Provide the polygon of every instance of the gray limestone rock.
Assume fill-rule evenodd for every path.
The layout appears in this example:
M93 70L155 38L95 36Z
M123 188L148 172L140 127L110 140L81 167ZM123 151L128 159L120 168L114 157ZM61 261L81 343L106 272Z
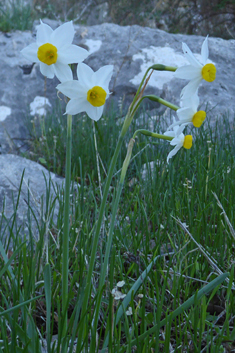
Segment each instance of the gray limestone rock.
M182 52L182 41L188 44L192 51L199 55L204 38L200 36L192 36L177 34L170 34L158 29L144 28L136 25L123 27L113 24L106 23L95 26L75 26L76 32L74 43L83 46L89 51L90 55L85 62L94 70L98 70L102 65L114 64L114 73L110 86L112 94L106 105L106 110L114 107L120 116L120 102L122 102L124 112L132 100L142 77L147 67L155 63L177 66L188 64ZM38 23L36 21L33 32L22 32L18 31L6 34L0 32L0 66L1 70L0 91L0 140L4 154L10 151L17 152L29 137L25 122L36 114L42 114L44 110L43 104L45 96L48 100L45 109L52 109L58 101L55 88L58 83L57 79L44 79L40 72L37 64L33 65L21 56L20 50L29 44L35 41L35 28ZM234 60L235 40L225 40L218 38L209 38L209 57L215 64L217 68L217 79L212 83L203 82L199 89L200 101L203 109L207 109L213 116L212 123L222 115L228 112L230 120L234 120L235 104L234 98L235 92L235 86L232 79L235 74ZM188 81L174 78L173 73L154 71L146 90L146 94L155 94L178 105L181 90ZM166 108L152 102L148 102L148 109L157 108L157 112L165 112ZM58 22L50 20L43 20L54 28L58 26Z
M16 230L20 228L19 235L23 238L25 234L28 238L29 230L29 220L30 218L31 227L35 240L38 240L39 234L37 221L41 227L45 226L45 230L50 221L56 222L58 213L59 205L58 200L56 200L56 196L61 188L63 187L64 179L59 177L52 173L49 173L47 169L35 162L12 154L0 155L0 197L1 229L0 238L3 242L9 236L10 230L13 226L13 231L16 235ZM51 212L47 212L50 208Z

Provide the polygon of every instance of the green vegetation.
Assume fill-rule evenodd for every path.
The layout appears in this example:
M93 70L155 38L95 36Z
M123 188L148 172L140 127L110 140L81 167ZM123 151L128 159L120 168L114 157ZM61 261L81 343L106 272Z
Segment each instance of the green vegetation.
M67 0L63 1L53 0L34 0L33 2L29 0L2 0L0 3L0 31L6 32L17 29L22 30L31 29L33 21L46 18L64 22L72 19L74 23L85 24L95 24L105 22L112 22L121 25L136 25L158 28L174 33L198 34L206 36L209 32L209 36L218 36L227 39L234 38L235 0L192 0L188 1L184 0L141 0L121 0L117 1L107 0L91 0L85 2L81 0Z
M105 219L99 245L88 312L84 319L79 316L90 254L92 247L92 235L101 199L100 188L103 183L117 140L122 118L109 114L95 124L84 115L73 117L72 180L80 182L80 187L71 191L71 220L69 256L69 272L68 337L74 336L74 345L70 344L70 353L76 342L76 334L82 324L87 335L83 345L83 352L89 351L91 336L96 337L97 346L96 351L104 346L105 338L111 352L168 352L172 349L182 352L224 352L231 348L234 337L233 323L234 311L234 231L229 225L212 192L216 193L232 225L234 225L234 209L233 205L235 193L234 176L235 164L234 153L235 143L234 126L228 123L228 117L214 125L208 121L197 131L192 149L188 151L182 149L167 166L166 157L171 147L167 142L153 140L140 136L136 141L133 151L133 159L129 167L117 214L108 276L105 283L98 320L98 332L92 332L92 322L95 313L93 303L96 298L98 281L109 228L112 204L121 165L127 149L123 146L116 174L110 189ZM60 316L61 306L61 252L60 235L63 224L63 193L58 190L59 210L57 223L38 223L39 241L35 244L33 237L34 231L29 227L29 241L22 243L16 223L7 227L10 232L10 239L5 241L3 225L0 232L4 248L9 258L8 264L1 247L0 272L1 306L5 313L0 313L0 352L40 352L39 347L44 339L50 342L53 337L60 340L63 320ZM30 122L32 137L29 155L52 170L64 176L66 129L66 117L61 114L59 110L39 121ZM154 126L154 131L164 130L164 118L153 119L143 110L133 123L128 139L137 128ZM223 273L229 272L228 281L201 297L200 289L218 276L219 270ZM172 312L194 295L191 305L174 317ZM137 286L137 292L118 300L119 292L126 294L133 286ZM48 237L49 260L48 265L43 248ZM53 211L54 205L52 200L48 203L46 220ZM155 264L145 277L144 272L154 259ZM59 352L55 341L48 352ZM147 167L144 179L142 173L145 162ZM126 282L122 287L116 288L119 281ZM177 220L185 224L186 230L182 229ZM10 252L10 240L13 245L14 253ZM124 311L122 303L128 306ZM153 169L149 162L153 161Z
M28 205L27 220L27 229L17 223L17 214L24 174L21 179L18 200L12 200L15 212L9 220L3 206L0 228L0 353L28 352L33 353L111 352L115 353L134 352L228 352L232 350L235 337L234 319L235 315L234 302L234 201L235 191L234 176L235 164L234 151L235 145L234 124L226 116L221 120L207 118L201 129L193 129L194 139L193 148L189 150L182 149L166 164L167 155L172 147L167 142L140 135L135 140L131 138L136 130L143 129L163 133L169 123L161 116L153 117L144 109L138 111L126 136L129 124L140 103L149 67L128 111L121 134L119 135L123 121L123 113L113 112L108 102L104 116L96 124L84 114L67 117L68 124L59 103L51 115L27 121L31 137L25 156L43 164L48 170L64 177L66 167L66 189L54 186L51 180L45 183L46 198L40 202L36 213L31 207L29 201L34 197L30 190L24 199ZM71 122L72 126L72 175L70 184L70 162ZM159 101L160 97L151 96L147 97ZM129 166L130 151L134 145ZM64 19L69 14L65 10ZM18 25L23 23L19 18Z
M3 0L0 4L0 31L7 32L11 30L27 30L32 29L32 26L34 18L32 7L23 0Z

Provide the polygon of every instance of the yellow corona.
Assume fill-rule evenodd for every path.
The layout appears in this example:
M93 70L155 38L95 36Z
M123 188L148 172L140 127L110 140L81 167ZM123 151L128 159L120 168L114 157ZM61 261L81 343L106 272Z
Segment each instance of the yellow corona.
M192 139L193 141L192 135L186 135L184 139L183 147L187 149L190 149L192 146Z
M106 95L107 95L105 91L102 87L99 86L95 86L87 92L87 101L92 105L95 107L99 107L104 105L105 103Z
M47 44L44 44L38 48L37 56L40 61L48 65L51 65L56 63L57 59L57 48L53 45L49 43L45 43Z

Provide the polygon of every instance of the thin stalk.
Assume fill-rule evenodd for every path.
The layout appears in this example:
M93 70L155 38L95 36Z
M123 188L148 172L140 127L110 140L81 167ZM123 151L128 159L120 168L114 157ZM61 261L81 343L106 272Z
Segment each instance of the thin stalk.
M127 114L120 134L115 151L110 164L103 193L103 197L100 208L96 227L94 236L92 249L86 282L86 285L84 293L84 300L82 308L81 317L85 317L85 314L87 310L87 307L90 294L92 279L92 275L94 267L100 232L101 227L105 210L106 203L109 191L110 186L113 176L113 174L117 159L124 139L126 133L130 125L133 118L134 114L131 114L130 107ZM84 325L81 325L81 330L79 333L79 337L77 342L78 352L81 347L83 338Z
M180 107L177 106L157 96L153 95L148 95L140 98L138 102L137 101L134 107L133 105L133 114L135 114L141 103L145 98L147 98L153 101L155 101L166 106L175 111L177 111Z
M136 130L133 136L133 139L135 139L138 133L140 133L144 135L153 137L166 140L170 141L174 138L172 137L160 134L155 133L144 129L138 129L140 130Z
M72 127L72 115L67 115L67 132L66 155L66 162L65 183L64 218L63 244L62 253L62 312L64 315L64 322L62 332L62 337L65 337L67 329L67 311L68 289L68 268L69 246L69 226L70 204L69 200L70 198L70 194L71 172L71 156L72 134L71 135Z
M103 197L100 208L95 233L93 239L93 243L89 266L86 281L86 285L84 293L84 300L82 308L81 317L85 317L85 314L87 310L88 300L89 300L92 280L92 276L95 262L100 232L101 227L105 210L106 203L113 174L116 163L121 147L124 137L138 108L140 103L137 101L141 97L143 89L142 88L148 73L151 69L154 70L163 70L174 71L177 69L172 67L167 67L163 65L153 65L152 67L148 68L143 78L135 96L133 101L128 110L118 141L115 151L110 164L103 193ZM77 343L77 352L81 348L83 339L83 335L84 325L81 325L81 329Z
M210 167L211 155L211 150L212 150L210 146L209 148L208 163L207 174L206 178L205 193L205 203L207 199L208 184L209 176Z
M175 111L176 111L181 108L177 106L157 96L153 95L145 95L147 96L143 96L139 101L137 107L136 105L136 109L144 99L147 98L151 100L159 103L166 106Z
M134 106L138 97L145 80L147 76L149 71L151 70L164 71L168 71L175 72L177 69L177 67L167 66L160 64L154 64L146 70L145 74L140 84L136 94L132 103L130 107L130 111L132 111L132 109Z
M105 210L106 203L112 178L113 173L116 163L121 147L125 134L125 129L122 129L115 151L110 164L106 181L103 194L103 198L101 204L95 232L93 240L92 250L90 260L86 281L86 285L84 293L84 300L82 308L81 317L85 317L85 314L87 310L88 301L90 296L90 292L92 280L92 275L94 267L99 238L100 232L101 227ZM82 343L83 337L83 333L84 325L81 325L81 332L79 332L79 336L77 344L80 350Z
M129 108L130 111L132 111L134 106L136 102L139 97L139 94L144 83L149 71L151 70L151 67L147 69L143 78L141 82L134 98L132 103L131 104Z
M113 233L116 217L118 206L126 174L130 161L135 140L132 138L129 143L128 145L127 154L125 160L124 160L120 178L116 197L114 207L113 206L111 221L108 236L108 240L106 248L105 256L102 270L100 279L99 288L103 287L107 270L108 262L109 257L111 248Z
M100 278L98 291L99 295L103 288L105 282L105 278L107 273L108 262L110 254L113 236L113 232L115 224L116 216L120 198L126 174L130 161L135 140L132 138L128 145L127 154L125 160L124 160L120 178L118 186L117 193L114 205L112 211L111 223L110 224L109 231L107 239L107 244L105 253L104 264L103 262ZM95 344L96 342L95 337L96 337L95 333L97 328L98 320L98 313L100 309L101 300L102 296L100 296L100 301L97 301L95 311L95 321L93 322L93 326L92 330L95 332L91 336L92 338L90 348L91 352L95 351Z

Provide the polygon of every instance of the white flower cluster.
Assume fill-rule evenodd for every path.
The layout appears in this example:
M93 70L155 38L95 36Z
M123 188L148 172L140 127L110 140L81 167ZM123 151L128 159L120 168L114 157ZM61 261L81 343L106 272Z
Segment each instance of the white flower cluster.
M110 93L108 87L113 71L113 65L106 65L95 72L88 66L81 62L89 56L88 51L82 48L72 44L75 32L72 21L65 23L53 31L51 27L41 21L41 24L37 27L36 43L32 43L21 51L25 58L34 62L39 63L41 73L48 78L52 78L56 75L61 83L56 88L70 99L67 105L65 114L75 115L81 112L86 112L90 118L96 121L99 120L103 112L104 104ZM68 64L77 63L77 76L78 80L73 80L72 70Z
M175 77L183 79L190 79L189 83L184 87L181 93L181 99L180 106L182 107L177 110L178 121L176 121L174 117L174 123L169 126L167 130L174 129L171 131L166 131L164 135L174 138L170 142L171 145L176 147L168 154L167 162L176 154L181 147L185 147L187 149L191 148L192 144L192 136L190 135L184 136L183 131L188 124L192 124L197 128L201 126L206 117L206 112L201 110L197 111L199 104L198 89L199 85L203 79L208 82L214 81L216 76L216 68L213 63L207 61L209 53L208 46L208 35L202 44L201 53L202 64L197 60L187 45L183 42L182 47L184 54L189 62L189 65L178 68L175 72Z
M62 25L53 31L52 28L41 21L37 29L36 42L31 44L22 50L21 52L28 60L39 63L41 73L48 78L52 78L56 75L61 82L56 88L70 99L66 107L66 114L74 115L85 111L91 119L98 121L102 115L105 102L110 93L108 87L113 71L113 65L106 65L95 72L88 66L82 62L90 54L84 49L72 44L75 32L72 22L68 22ZM169 137L170 143L175 148L168 154L167 161L174 156L181 147L188 149L192 147L192 135L184 136L183 131L186 126L191 123L196 127L200 127L205 119L206 115L205 111L198 111L199 100L197 92L199 84L203 79L209 82L214 81L216 74L216 69L213 63L208 63L208 36L203 42L201 50L202 64L197 60L185 43L182 46L183 51L190 64L179 68L174 72L176 77L184 79L188 79L191 81L182 90L180 107L177 111L178 120L169 126L168 130L174 129L163 134ZM77 63L77 80L73 80L72 70L68 64Z

